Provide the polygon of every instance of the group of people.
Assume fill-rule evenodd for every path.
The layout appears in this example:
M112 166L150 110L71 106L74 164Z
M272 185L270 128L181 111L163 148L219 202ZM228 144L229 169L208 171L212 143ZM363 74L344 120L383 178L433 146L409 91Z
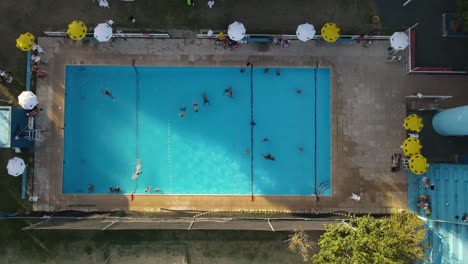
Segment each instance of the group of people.
M268 153L266 154L261 154L264 158L264 159L268 160L275 161L276 159L272 154ZM266 137L265 137L261 139L261 142L270 142L270 139ZM303 152L304 151L304 147L302 146L298 146L297 149L299 152ZM249 150L245 150L244 154L247 155L251 152Z
M108 188L109 192L120 192L121 190L121 188L117 186L118 187L110 187Z
M122 189L118 186L116 187L109 187L108 190L110 192L120 192L121 190ZM87 186L88 192L94 192L95 188L94 184L90 183Z
M276 72L275 70L277 76L280 76L281 74L280 68L276 68ZM267 67L265 69L264 67L264 72L265 74L269 73L271 69ZM240 72L243 73L245 72L245 67L241 67ZM245 66L248 67L249 67L249 65Z
M26 116L33 118L36 118L43 110L42 108L38 108L37 106L35 107L31 110L29 110L26 114Z
M431 213L430 206L429 201L430 203L430 196L427 194L423 194L425 195L420 195L420 196L417 201L422 203L418 203L417 206L424 210L424 212L426 215L430 215ZM427 190L434 190L435 188L435 186L425 175L422 179L422 181L424 185L424 189Z
M181 104L179 108L179 117L184 118L186 114L187 108L185 104ZM201 97L202 97L203 105L203 106L208 105L210 104L210 100L206 92L202 92ZM229 98L233 98L234 96L233 90L232 87L229 87L224 90L223 95L225 95L229 97ZM192 102L193 111L196 113L199 111L199 106L198 101L194 98Z
M151 186L147 186L145 189L145 193L149 193L147 192L151 191L152 187ZM155 187L154 192L158 193L162 191L161 190L160 188L156 188Z
M417 204L418 207L422 208L427 215L431 214L429 201L430 203L430 196L426 194L419 196L418 202L422 202ZM422 181L424 185L424 189L427 190L435 190L435 186L430 180L428 177L424 176L422 179ZM461 216L461 221L466 222L468 222L468 213L463 213L462 218ZM454 219L458 221L460 219L459 215L456 215ZM449 203L445 204L448 205L448 204Z
M33 54L31 57L31 61L33 64L32 71L36 73L38 79L43 79L47 76L47 72L43 70L40 66L40 65L44 65L46 64L41 58L39 55L42 53L45 53L44 49L35 43L33 45Z
M238 42L231 39L222 32L220 32L217 36L215 41L216 45L222 45L226 50L226 48L230 48L232 50L237 50L241 47L240 46Z
M461 221L464 222L468 222L468 213L464 213L461 218ZM458 220L459 218L459 216L455 216L455 219Z
M431 213L430 206L429 201L430 203L430 196L426 194L424 195L420 195L420 196L417 201L422 203L418 203L417 206L423 209L425 214L428 215L432 214Z
M366 32L368 33L363 34L365 33L359 35L357 39L356 37L356 43L361 44L361 40L362 42L362 47L366 47L366 48L371 46L374 42L374 40L373 39L369 39L365 40L364 38L369 37L371 37L375 34L372 32Z
M33 43L33 49L32 47L33 54L31 57L31 61L33 64L32 71L36 73L37 74L37 78L42 79L46 77L47 73L38 66L41 65L46 64L40 59L42 58L38 55L41 53L45 53L44 49L42 47L35 43ZM0 70L0 81L5 81L6 83L10 83L13 81L13 77L11 76L12 72L7 72L4 70Z
M417 204L417 206L423 209L426 215L427 215L431 214L429 201L430 203L430 196L426 194L419 196L418 202L422 202ZM435 186L430 180L430 179L425 176L424 176L422 180L424 185L425 190L435 190ZM461 219L464 223L468 221L468 214L464 213ZM457 220L461 217L457 216L455 216L456 221Z
M407 159L403 158L401 154L396 154L396 153L391 156L391 172L395 172L394 173L398 172L403 169L406 169L407 167L408 162Z

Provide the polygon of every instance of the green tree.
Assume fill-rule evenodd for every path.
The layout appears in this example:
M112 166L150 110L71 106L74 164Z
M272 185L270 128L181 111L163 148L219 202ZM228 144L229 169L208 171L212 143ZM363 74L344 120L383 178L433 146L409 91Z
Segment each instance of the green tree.
M346 222L328 225L326 227L326 232L321 236L319 241L320 251L312 257L312 263L337 263L335 264L374 263L382 264L389 263L414 263L414 261L423 259L424 246L423 242L426 234L426 230L422 221L414 213L402 212L387 217L378 219L374 218L370 215L358 218L352 218L347 224Z
M458 16L463 26L464 31L467 32L468 32L468 0L457 0L457 10Z

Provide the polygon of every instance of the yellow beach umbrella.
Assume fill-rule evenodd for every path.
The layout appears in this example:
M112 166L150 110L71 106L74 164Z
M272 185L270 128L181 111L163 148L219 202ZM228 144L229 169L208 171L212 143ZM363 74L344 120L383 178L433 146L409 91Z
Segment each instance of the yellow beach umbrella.
M26 33L20 35L16 40L16 47L23 51L28 51L32 49L35 38L34 37L30 32L26 32Z
M338 39L340 34L340 30L336 24L334 23L326 23L321 29L321 34L323 39L328 42L334 42Z
M74 40L80 40L84 38L86 36L87 32L87 28L85 24L81 21L75 21L77 20L73 21L68 25L68 28L67 33L70 38Z
M417 175L420 175L424 173L428 170L429 166L429 163L428 163L426 158L420 154L417 154L412 156L409 162L409 166L411 171Z
M422 147L422 146L419 139L410 137L406 139L405 140L402 145L402 148L405 156L411 156L417 154L419 154Z
M423 121L421 117L415 114L412 114L405 118L404 123L404 127L407 131L408 130L416 132L420 132L422 129L424 125L423 126Z

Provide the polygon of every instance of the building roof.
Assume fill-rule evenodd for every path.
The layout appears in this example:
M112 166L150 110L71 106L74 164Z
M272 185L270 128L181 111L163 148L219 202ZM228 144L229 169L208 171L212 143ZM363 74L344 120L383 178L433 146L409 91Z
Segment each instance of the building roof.
M11 145L11 107L0 106L0 147L3 148L9 148Z

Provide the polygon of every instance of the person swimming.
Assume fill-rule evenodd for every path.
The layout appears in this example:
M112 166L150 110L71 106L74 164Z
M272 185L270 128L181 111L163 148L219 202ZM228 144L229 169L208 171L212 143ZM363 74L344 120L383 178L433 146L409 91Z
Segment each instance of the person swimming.
M265 159L275 161L276 160L275 157L270 154L261 154Z
M179 109L180 109L179 115L182 119L185 115L186 107L185 105L181 105Z
M270 141L269 138L266 137L262 139L261 142L269 142Z
M231 98L233 98L233 94L232 87L229 87L224 90L224 95L227 95Z
M110 92L107 90L102 90L101 93L106 96L107 96L113 100L114 102L115 100L115 99L111 92Z
M198 112L199 110L198 104L196 100L197 99L193 99L192 105L193 105L194 112Z
M135 167L135 172L132 177L133 180L137 180L139 175L142 173L141 168L141 161L139 160L137 160L136 169Z
M296 89L296 94L302 94L303 90L301 89Z
M208 99L206 92L204 92L202 93L203 103L204 107L205 105L210 103L209 101L209 97Z

